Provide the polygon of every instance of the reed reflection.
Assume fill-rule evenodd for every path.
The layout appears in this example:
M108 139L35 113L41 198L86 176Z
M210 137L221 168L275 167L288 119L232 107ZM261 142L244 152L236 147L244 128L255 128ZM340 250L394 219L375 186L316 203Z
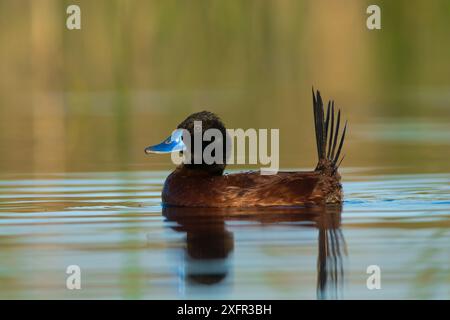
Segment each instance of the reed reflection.
M285 223L287 227L310 228L318 228L317 283L317 299L336 299L342 297L342 292L344 281L344 265L343 260L347 253L346 244L341 228L341 206L328 206L326 207L296 208L195 208L167 207L163 209L163 215L170 221L178 223L172 229L178 232L186 233L186 242L184 260L184 266L181 270L184 279L191 285L201 284L206 285L212 285L221 283L231 271L233 265L231 259L234 248L234 240L233 233L226 229L226 221L254 221L263 224L274 224Z

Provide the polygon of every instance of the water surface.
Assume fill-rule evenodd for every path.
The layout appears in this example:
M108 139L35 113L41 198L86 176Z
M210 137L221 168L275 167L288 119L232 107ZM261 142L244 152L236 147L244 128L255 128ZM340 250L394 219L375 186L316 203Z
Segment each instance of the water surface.
M222 210L161 208L160 195L162 184L168 172L111 172L28 175L2 175L0 182L0 298L151 298L201 298L262 298L311 299L322 298L361 299L398 298L402 299L431 298L450 298L449 242L450 230L450 174L372 175L370 169L355 168L343 170L346 201L341 206L283 209L234 209ZM82 290L66 290L66 267L77 264L82 270ZM365 284L369 275L365 272L371 264L381 268L381 290L369 290Z

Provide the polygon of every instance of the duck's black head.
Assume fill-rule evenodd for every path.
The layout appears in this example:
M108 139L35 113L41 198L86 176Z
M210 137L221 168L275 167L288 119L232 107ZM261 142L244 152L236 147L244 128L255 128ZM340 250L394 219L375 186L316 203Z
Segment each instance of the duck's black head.
M208 111L203 111L194 113L189 116L177 126L177 130L163 142L157 145L151 146L145 149L145 153L160 153L181 152L185 153L185 159L188 159L181 165L185 168L193 170L205 171L211 174L217 174L221 175L226 165L227 147L226 138L227 134L225 126L219 117L213 113ZM211 147L213 142L215 146L221 146L222 152L216 156L216 149ZM204 155L212 154L213 158L205 159ZM190 134L187 139L186 134ZM209 132L205 135L206 130Z

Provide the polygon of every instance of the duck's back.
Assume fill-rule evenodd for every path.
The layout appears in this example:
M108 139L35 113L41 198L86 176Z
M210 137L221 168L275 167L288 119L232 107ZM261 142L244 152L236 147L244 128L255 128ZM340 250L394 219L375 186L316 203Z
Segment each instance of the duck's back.
M315 204L328 202L333 189L340 192L335 199L341 198L339 181L326 176L317 171L305 172L280 172L274 175L262 175L258 172L252 172L224 175L213 176L189 170L176 170L166 179L162 195L162 200L165 205L196 207L242 207L265 206L286 206Z

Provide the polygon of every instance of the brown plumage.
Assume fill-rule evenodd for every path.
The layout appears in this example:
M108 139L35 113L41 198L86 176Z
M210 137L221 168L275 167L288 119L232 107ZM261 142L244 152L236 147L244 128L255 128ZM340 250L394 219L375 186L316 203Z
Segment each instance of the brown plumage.
M305 206L317 204L336 203L342 202L343 194L338 171L340 156L346 131L347 123L344 125L339 143L340 110L335 121L334 102L329 102L325 118L321 94L313 92L313 106L316 136L317 149L319 160L315 170L304 172L279 172L274 175L262 175L258 172L249 172L233 174L223 174L224 165L215 164L181 165L174 170L166 179L162 193L163 205L191 207L244 207L267 206ZM223 132L225 127L218 117L211 113L206 111L190 115L178 128L183 128L191 132L193 128L192 124L195 119L207 124L203 129L216 128Z
M339 203L342 198L342 188L339 182L340 178L337 172L332 177L319 171L303 172L280 172L275 175L262 175L258 172L251 172L213 176L206 173L180 167L170 174L166 180L162 194L163 203L167 205L194 207L241 207L264 206L284 206L307 205L322 203Z

